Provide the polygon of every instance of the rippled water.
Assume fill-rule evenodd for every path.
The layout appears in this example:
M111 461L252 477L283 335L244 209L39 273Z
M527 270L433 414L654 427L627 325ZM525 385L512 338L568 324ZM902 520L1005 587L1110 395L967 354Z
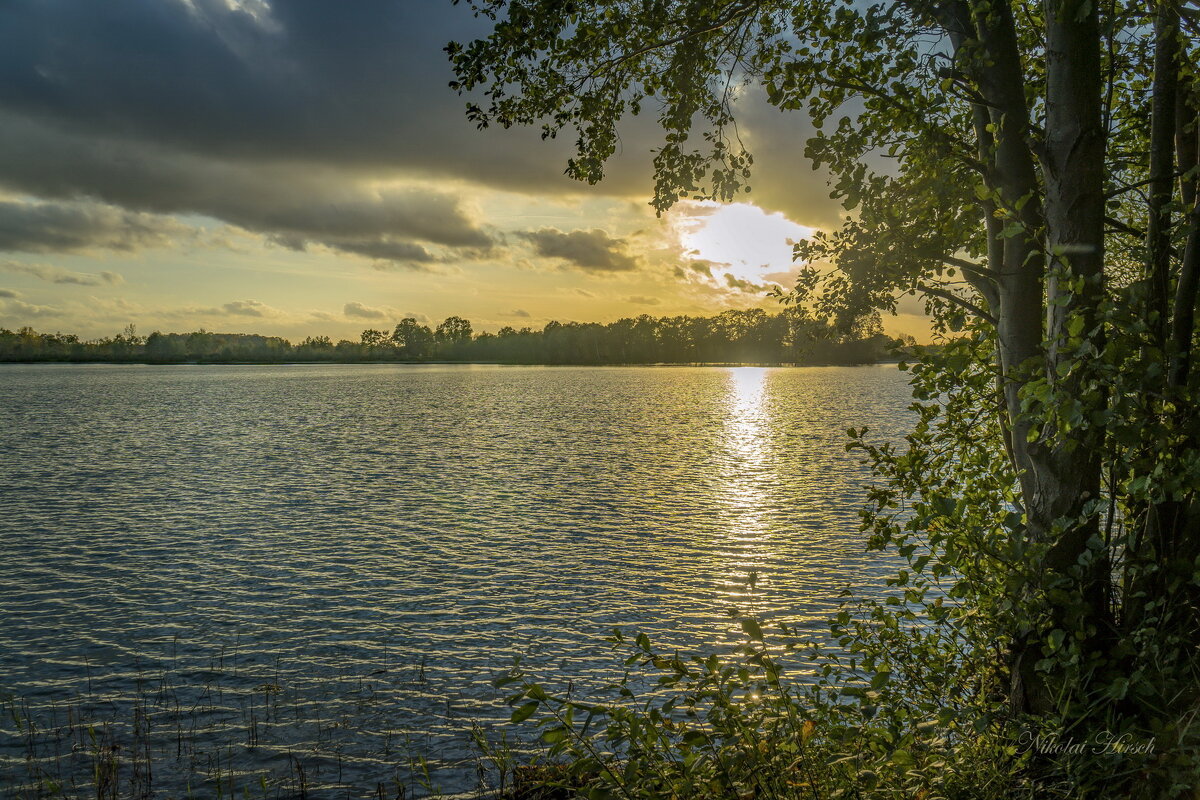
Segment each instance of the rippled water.
M196 774L272 780L269 796L287 796L303 775L312 797L366 796L391 775L413 787L412 760L424 756L440 785L461 792L476 780L466 735L472 720L495 721L507 713L487 681L519 654L541 675L596 686L613 675L615 661L601 638L614 626L645 630L668 647L710 651L740 639L726 611L733 607L818 628L844 585L871 587L883 565L863 551L856 515L868 477L858 455L844 450L846 427L868 425L882 438L899 439L910 422L906 378L892 366L849 368L557 368L466 366L34 366L0 369L0 547L0 685L14 714L0 724L0 789L30 781L30 763L70 790L101 752L75 717L110 719L111 742L130 737L138 716L164 739L152 741L155 796L180 796ZM34 744L22 719L31 717L56 744Z

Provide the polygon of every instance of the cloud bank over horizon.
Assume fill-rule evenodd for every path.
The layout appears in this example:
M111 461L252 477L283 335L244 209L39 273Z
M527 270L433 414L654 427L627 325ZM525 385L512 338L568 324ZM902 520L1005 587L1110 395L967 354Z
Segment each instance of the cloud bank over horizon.
M652 152L661 135L652 120L632 119L604 182L591 188L563 176L570 143L542 140L537 129L478 130L464 118L465 100L451 92L444 43L485 34L488 29L461 6L372 0L338 4L306 0L111 0L105 3L15 1L0 8L0 270L9 281L0 326L51 322L92 335L120 320L186 328L188 315L243 327L251 321L280 336L327 332L348 336L359 323L380 322L396 308L417 308L423 316L469 315L484 329L500 327L518 310L533 324L554 318L604 321L654 308L663 313L712 313L727 307L770 306L763 289L788 280L791 263L770 264L770 273L709 257L706 277L670 214L658 220L649 208ZM780 115L751 90L744 102L741 128L756 155L755 202L806 228L835 224L839 214L799 153L808 123L799 115Z

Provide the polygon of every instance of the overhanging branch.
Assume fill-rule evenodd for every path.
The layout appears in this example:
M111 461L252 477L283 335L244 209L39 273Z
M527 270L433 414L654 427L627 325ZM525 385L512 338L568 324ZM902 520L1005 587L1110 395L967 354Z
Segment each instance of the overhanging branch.
M972 302L952 292L922 283L916 285L917 290L929 295L939 297L952 303L994 326L998 323L996 318L991 314Z

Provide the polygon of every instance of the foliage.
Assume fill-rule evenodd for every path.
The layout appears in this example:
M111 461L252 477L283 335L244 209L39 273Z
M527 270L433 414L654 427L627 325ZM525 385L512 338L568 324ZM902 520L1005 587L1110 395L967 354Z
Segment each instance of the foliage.
M772 315L760 310L725 312L714 317L626 318L607 325L549 322L542 330L503 328L497 333L472 334L471 322L460 317L449 318L432 331L411 317L399 322L392 333L373 329L364 330L359 343L343 340L335 344L326 336L309 337L296 346L281 338L242 334L219 334L203 331L187 334L153 333L147 338L126 335L86 342L72 335L38 333L27 327L16 332L0 329L0 361L98 361L168 363L197 362L201 363L311 361L346 362L379 361L471 361L549 364L680 363L875 363L900 342L866 330L843 335L796 312Z
M1200 87L1195 70L1200 20L1192 4L1021 0L720 0L716 2L481 0L472 7L497 22L490 37L448 47L459 91L483 94L467 111L481 126L539 123L548 137L573 127L578 151L567 172L586 181L599 180L622 117L656 103L664 137L655 159L657 210L689 195L728 200L745 187L751 162L734 125L740 86L755 82L779 109L805 111L817 129L803 149L851 215L840 229L821 232L795 249L805 265L796 293L784 299L848 330L871 309L891 309L905 292L923 296L948 346L915 355L914 388L920 422L901 450L873 443L859 430L851 435L883 479L865 519L873 544L909 558L893 604L860 607L834 622L838 646L821 653L836 664L831 703L818 692L780 702L775 717L743 717L772 735L767 749L795 746L798 733L771 726L796 706L810 712L838 791L866 796L1048 796L1176 796L1190 789L1200 769L1200 385L1193 365L1200 268ZM639 716L660 737L655 758L617 748L652 797L676 793L653 772L681 752L668 724ZM957 783L967 757L1000 766L981 782ZM790 795L780 784L729 784L724 791ZM881 738L849 741L839 732L846 716ZM888 673L877 688L858 686L855 670L867 667ZM738 775L778 774L780 763L757 760ZM890 746L912 770L892 769L875 757ZM837 771L836 764L871 762L869 778ZM683 698L703 689L705 677L687 674ZM635 723L615 712L608 718L632 733ZM721 689L719 706L741 696ZM726 769L719 758L698 769Z

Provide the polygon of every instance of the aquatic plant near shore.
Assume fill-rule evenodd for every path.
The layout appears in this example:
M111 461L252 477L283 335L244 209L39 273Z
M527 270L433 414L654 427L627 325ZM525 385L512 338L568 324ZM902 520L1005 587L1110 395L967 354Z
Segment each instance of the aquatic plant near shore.
M183 669L140 678L131 692L90 691L49 701L11 696L0 698L0 796L21 800L72 798L103 800L158 798L260 798L264 800L297 800L327 796L370 797L379 800L438 795L440 756L435 742L404 724L395 704L395 691L427 686L424 664L401 665L365 676L348 672L320 679L299 678L278 663L248 667L223 654L212 658L207 669ZM481 771L481 785L491 776Z

